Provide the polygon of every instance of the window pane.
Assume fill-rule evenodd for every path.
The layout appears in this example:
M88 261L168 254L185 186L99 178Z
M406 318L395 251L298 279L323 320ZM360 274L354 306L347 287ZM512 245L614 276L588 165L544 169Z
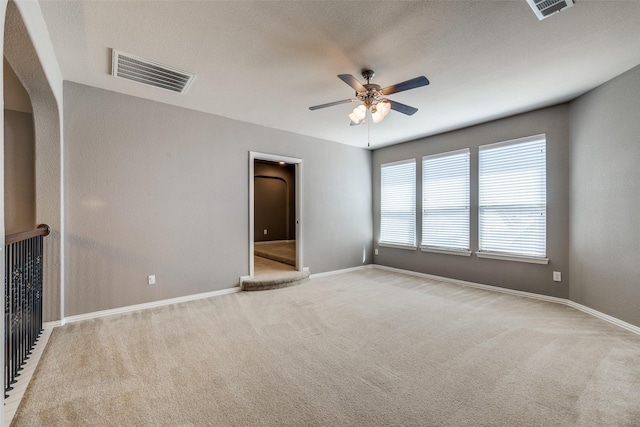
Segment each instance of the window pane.
M411 160L381 165L381 222L380 239L381 243L415 246L415 236L416 220L415 216L416 206L416 161Z
M434 248L460 250L469 250L469 149L457 151L423 158L423 181L422 246Z
M479 152L479 205L480 251L539 257L546 257L546 139L543 135L510 142L481 146Z

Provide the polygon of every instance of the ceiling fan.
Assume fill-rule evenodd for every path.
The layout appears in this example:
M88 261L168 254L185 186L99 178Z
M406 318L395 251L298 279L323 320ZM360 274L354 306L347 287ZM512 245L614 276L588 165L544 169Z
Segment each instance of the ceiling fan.
M310 111L342 104L347 103L360 101L363 103L356 107L349 116L352 126L358 125L365 122L366 112L370 111L371 116L373 123L378 123L388 114L391 109L407 115L413 115L419 109L386 98L386 96L396 93L428 85L430 82L426 77L422 76L418 77L399 83L381 89L379 85L370 83L375 74L373 70L362 70L362 76L368 81L363 86L353 75L347 74L342 74L337 76L356 91L355 97L339 101L309 107Z

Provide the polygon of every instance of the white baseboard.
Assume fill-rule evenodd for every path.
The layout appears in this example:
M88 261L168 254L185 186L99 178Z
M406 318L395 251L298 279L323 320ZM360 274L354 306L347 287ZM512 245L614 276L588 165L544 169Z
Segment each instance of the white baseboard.
M570 300L566 300L566 304L571 307L593 316L602 320L606 321L636 334L640 335L640 327L634 325L588 307Z
M367 269L373 268L372 264L365 265L337 270L312 274L309 277L309 279L313 279L325 277L340 274L352 272Z
M91 319L126 313L141 310L174 304L201 299L229 294L241 291L241 287L234 287L225 289L203 293L168 299L122 307L83 314L65 317L60 324L71 323Z
M535 299L562 304L566 304L566 299L554 297L522 291L521 291L489 285L455 279L439 276L406 270L380 265L374 264L374 268L384 270L401 273L418 277L458 284L463 286L472 287L485 290L513 295Z
M43 329L51 329L64 325L64 322L61 320L55 320L57 321L44 322L43 325Z
M540 300L569 306L573 308L600 319L637 334L640 335L640 327L628 323L616 318L567 299L555 297L515 290L488 285L465 281L406 270L376 264L372 264L372 268L383 270L405 274L413 276L435 280L467 286L494 292L498 292L522 297Z
M640 327L634 325L567 299L521 291L434 275L375 264L370 264L326 272L311 274L309 278L314 279L374 268L428 279L441 281L489 291L502 293L549 302L566 305L634 333L640 335ZM189 301L223 295L241 291L241 286L204 293L140 304L67 317L60 321L44 322L44 328L49 329L69 323L141 310ZM251 276L244 276L240 278L240 283L245 279ZM308 266L303 269L308 271Z

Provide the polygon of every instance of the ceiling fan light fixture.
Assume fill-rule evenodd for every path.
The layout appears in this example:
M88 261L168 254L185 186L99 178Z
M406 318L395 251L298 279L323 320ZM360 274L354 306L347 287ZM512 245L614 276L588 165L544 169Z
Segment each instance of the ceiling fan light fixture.
M363 102L354 108L348 116L350 120L350 125L355 126L366 123L367 110L371 114L371 118L374 123L380 123L392 109L400 113L410 116L417 112L418 109L398 102L389 100L385 98L390 95L428 85L430 82L426 77L421 76L383 88L376 84L371 84L370 81L374 75L373 70L363 70L362 75L367 81L366 85L361 84L353 75L347 74L341 74L336 76L341 80L355 90L355 97L338 101L313 106L308 109L315 110L357 101ZM538 1L551 1L549 0L535 0Z
M358 124L365 118L367 109L365 105L359 105L353 109L352 113L349 114L349 118L353 123Z
M389 113L391 109L390 103L388 102L382 101L378 103L376 109L382 113L383 117L386 117Z
M371 115L373 123L376 124L382 121L384 117L384 115L381 109L379 108L375 108L371 110Z

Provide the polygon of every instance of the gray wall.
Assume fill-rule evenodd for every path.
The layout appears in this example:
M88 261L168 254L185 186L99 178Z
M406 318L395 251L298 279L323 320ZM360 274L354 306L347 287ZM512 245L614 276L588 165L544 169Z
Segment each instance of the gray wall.
M471 148L471 230L470 242L472 251L478 251L478 218L477 214L478 192L478 146L543 133L547 135L547 256L550 260L549 265L542 265L490 259L479 259L474 254L470 257L422 252L423 251L379 247L379 255L375 256L374 262L383 265L457 279L564 298L569 297L569 169L569 122L568 105L564 104L435 136L375 150L373 156L373 181L374 237L376 243L379 238L380 214L380 164L412 158L417 159L417 212L421 213L421 162L422 156L466 148ZM561 271L563 275L561 284L552 280L552 271ZM418 214L418 242L421 235L421 220Z
M371 263L372 222L371 153L366 150L245 123L73 83L64 82L65 231L66 280L65 289L66 316L233 287L241 276L249 274L249 199L249 152L254 151L298 158L304 160L303 193L304 263L313 274ZM157 285L146 285L149 274L156 274Z
M36 216L35 195L35 141L33 119L33 114L4 109L4 194L5 234L10 234L35 229Z
M570 243L571 299L582 304L636 325L640 325L640 91L640 65L571 102L571 236Z
M256 160L254 167L255 182L254 187L254 241L295 240L295 166L291 164L282 165L271 162ZM263 234L266 228L267 234Z
M3 55L4 122L4 174L5 234L11 234L35 228L36 223L35 186L35 142L34 127L31 102L27 92L7 60Z
M6 109L28 113L32 113L33 111L29 95L5 57L3 57L3 74L4 102L4 109Z

